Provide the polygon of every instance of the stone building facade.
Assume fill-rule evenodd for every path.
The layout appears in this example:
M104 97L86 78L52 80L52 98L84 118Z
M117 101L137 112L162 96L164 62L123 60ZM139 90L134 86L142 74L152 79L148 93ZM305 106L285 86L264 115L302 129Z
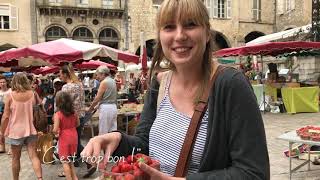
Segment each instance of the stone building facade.
M312 8L312 1L300 0L278 0L276 1L277 5L276 24L276 31L282 31L290 29L297 27L300 27L311 23L311 18L312 12L311 14Z
M124 46L124 38L125 34L123 17L124 13L124 1L122 0L117 1L113 0L37 0L37 15L38 41L41 42L49 41L61 38L67 38L84 41L103 44L115 48L120 48Z
M11 48L20 47L36 43L35 33L32 24L35 23L35 5L34 1L30 0L1 0L0 3L0 51L6 50Z
M141 32L144 32L144 37L150 50L156 40L155 23L156 14L160 5L163 0L22 0L1 0L1 4L10 4L17 7L19 13L18 30L6 30L0 29L0 46L7 43L11 44L15 47L19 47L39 42L49 41L63 37L97 43L100 43L123 50L127 50L134 53L139 53L140 39ZM239 46L260 36L290 28L307 24L311 19L311 1L296 0L203 0L209 11L212 30L214 33L217 47L222 48Z

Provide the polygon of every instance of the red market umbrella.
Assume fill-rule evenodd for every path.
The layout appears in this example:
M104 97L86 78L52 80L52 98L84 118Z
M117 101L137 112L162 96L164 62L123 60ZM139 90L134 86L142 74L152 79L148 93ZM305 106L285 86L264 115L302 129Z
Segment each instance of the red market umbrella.
M252 45L233 48L229 48L223 49L220 50L215 52L214 55L218 57L235 56L246 56L251 55L276 56L281 55L287 53L304 51L309 50L320 49L320 42L312 42L296 41L292 41L290 42L272 42L256 45Z
M96 44L92 43L73 40L63 38L53 41L40 43L21 48L13 49L5 51L0 54L0 63L6 63L13 60L18 60L20 66L36 66L53 65L57 65L64 62L74 62L80 60L89 60L95 57L109 57L115 61L122 60L127 63L139 63L139 56L108 47L100 44Z
M32 71L32 73L39 75L40 74L44 75L52 73L57 73L60 69L60 67L56 66L52 66L48 67L50 66L44 66L46 67L41 67Z
M95 69L102 65L104 65L108 67L110 69L114 69L118 68L116 66L105 62L95 60L91 60L87 62L83 62L80 64L76 64L74 67L78 69Z

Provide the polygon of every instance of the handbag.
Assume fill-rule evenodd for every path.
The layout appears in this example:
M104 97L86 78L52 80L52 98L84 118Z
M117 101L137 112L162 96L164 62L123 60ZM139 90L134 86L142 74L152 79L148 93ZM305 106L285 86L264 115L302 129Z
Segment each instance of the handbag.
M39 98L37 97L35 93L34 92L34 97L36 101L36 103L33 107L33 123L36 130L39 131L45 132L47 131L48 123L47 115L42 104L39 102Z
M53 134L49 133L47 134L42 134L38 136L37 145L36 144L37 151L37 155L39 159L42 164L50 164L54 162L53 154L54 150L53 138Z
M203 94L200 100L197 104L186 134L189 135L185 137L184 141L179 157L174 176L177 177L185 177L187 173L188 167L190 160L195 141L197 136L200 125L200 123L206 111L208 102L209 92L214 85L217 76L227 67L219 65L215 73L211 79L208 87Z

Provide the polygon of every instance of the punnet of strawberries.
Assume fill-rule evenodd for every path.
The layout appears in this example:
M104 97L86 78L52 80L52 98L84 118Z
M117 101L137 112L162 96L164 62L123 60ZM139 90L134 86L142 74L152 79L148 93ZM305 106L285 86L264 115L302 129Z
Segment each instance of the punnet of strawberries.
M111 169L111 171L105 171L103 172L103 176L100 178L103 180L148 180L151 178L139 168L139 163L144 163L151 167L156 168L154 169L160 170L160 165L159 161L152 159L149 156L139 153L135 155L130 155L125 158L123 158L114 165Z
M320 127L312 126L307 126L300 128L296 130L297 135L301 137L300 138L305 140L320 141Z

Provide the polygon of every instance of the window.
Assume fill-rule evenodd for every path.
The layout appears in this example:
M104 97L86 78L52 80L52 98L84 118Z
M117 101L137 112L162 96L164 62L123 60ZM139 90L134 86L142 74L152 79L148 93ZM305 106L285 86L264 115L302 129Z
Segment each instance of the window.
M103 7L112 7L113 5L113 0L103 0L102 3Z
M16 7L11 5L8 5L0 4L0 30L17 30L18 28L18 11Z
M62 38L66 38L67 37L66 33L61 27L57 26L52 26L54 27L50 27L46 32L46 41L50 41Z
M285 7L286 12L288 12L295 9L295 0L285 0L285 5L286 9Z
M253 9L252 7L253 20L258 21L262 20L261 19L261 0L253 0Z
M49 3L62 3L62 0L49 0Z
M89 4L88 3L88 0L78 0L78 4L85 5Z
M163 1L164 0L152 0L153 4L153 8L154 7L158 9L160 8L161 4Z
M85 27L81 27L77 29L76 29L73 34L73 39L83 41L89 42L93 42L93 36L92 32L87 28Z
M105 28L107 29L102 30L99 35L99 44L101 44L114 48L118 49L116 48L118 48L118 44L119 40L118 33L114 30L110 28Z
M205 0L204 2L208 10L210 17L219 18L231 18L231 0Z

